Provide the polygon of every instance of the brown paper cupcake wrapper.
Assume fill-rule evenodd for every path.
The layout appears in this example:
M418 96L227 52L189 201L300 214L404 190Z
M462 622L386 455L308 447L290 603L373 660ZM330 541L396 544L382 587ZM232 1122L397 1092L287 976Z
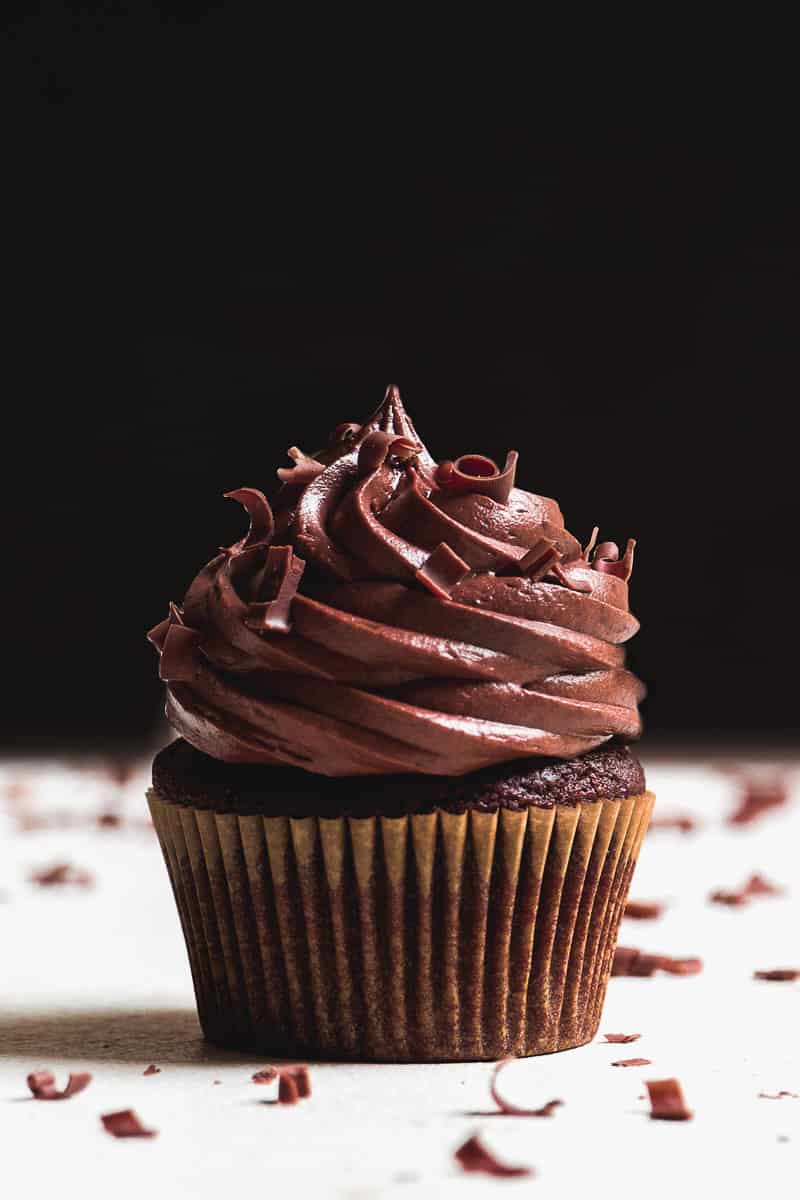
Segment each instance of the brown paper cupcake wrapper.
M187 945L202 1028L212 1042L280 1055L383 1060L469 1060L544 1053L584 1044L597 1032L622 910L655 797L650 792L626 799L521 811L416 814L398 818L281 818L216 813L162 801L151 791L148 800L169 871Z

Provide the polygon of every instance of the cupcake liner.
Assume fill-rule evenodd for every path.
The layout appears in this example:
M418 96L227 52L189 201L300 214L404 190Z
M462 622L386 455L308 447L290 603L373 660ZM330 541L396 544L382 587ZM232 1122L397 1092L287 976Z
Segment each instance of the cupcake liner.
M178 906L204 1034L213 1042L279 1055L402 1061L475 1060L544 1053L584 1044L597 1033L621 914L655 797L650 792L626 799L517 811L415 814L403 817L294 818L218 813L164 801L151 791L147 796Z

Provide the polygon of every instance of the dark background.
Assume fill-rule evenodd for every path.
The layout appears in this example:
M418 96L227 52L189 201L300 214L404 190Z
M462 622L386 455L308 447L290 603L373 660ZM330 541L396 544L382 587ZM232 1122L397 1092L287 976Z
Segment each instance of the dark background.
M569 528L583 540L596 522L607 539L638 538L631 604L643 623L629 660L651 689L644 711L649 738L773 741L796 733L797 445L793 431L798 379L798 198L793 141L779 123L715 126L592 121L591 104L577 122L460 112L450 103L415 114L409 87L357 88L345 113L307 68L288 90L274 81L246 100L238 90L239 63L212 68L213 26L80 18L46 11L13 27L15 124L7 146L11 317L8 334L6 565L7 632L3 739L8 746L148 737L159 716L155 657L144 636L218 546L241 535L242 515L221 493L244 483L270 491L289 444L315 451L339 422L364 419L393 381L435 456L521 451L520 485L559 499Z

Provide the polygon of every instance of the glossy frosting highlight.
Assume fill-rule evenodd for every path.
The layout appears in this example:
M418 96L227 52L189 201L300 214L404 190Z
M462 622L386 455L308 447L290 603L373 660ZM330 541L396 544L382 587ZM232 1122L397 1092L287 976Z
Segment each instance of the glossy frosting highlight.
M161 655L160 674L167 684L167 718L188 742L211 756L228 762L289 764L329 776L406 774L455 775L529 756L573 757L617 737L628 741L639 736L642 684L625 669L623 645L639 628L627 605L634 542L621 558L613 542L585 548L566 530L557 502L514 487L517 453L510 452L503 468L474 453L438 465L421 442L395 388L388 388L384 401L364 425L338 425L325 451L311 456L291 447L292 466L278 471L282 484L271 507L258 489L242 488L227 494L245 507L251 521L247 535L208 563L191 584L184 599L149 636Z

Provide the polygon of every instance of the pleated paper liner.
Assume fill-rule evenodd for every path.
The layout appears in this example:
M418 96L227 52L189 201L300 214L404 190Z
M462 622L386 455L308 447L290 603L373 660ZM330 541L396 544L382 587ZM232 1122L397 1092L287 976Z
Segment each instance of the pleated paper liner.
M655 798L649 793L626 799L521 811L416 814L398 818L281 818L216 813L163 801L151 790L148 799L169 872L185 936L203 1032L214 1043L277 1055L399 1061L475 1060L545 1053L585 1044L597 1033L622 909Z

